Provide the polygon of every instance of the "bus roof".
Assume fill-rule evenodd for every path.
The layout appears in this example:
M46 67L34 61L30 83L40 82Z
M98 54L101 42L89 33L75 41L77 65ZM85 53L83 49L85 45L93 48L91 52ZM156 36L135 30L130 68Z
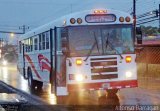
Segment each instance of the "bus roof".
M22 40L39 34L55 28L55 26L58 27L72 26L87 25L103 25L120 24L131 24L133 23L133 19L132 19L131 15L125 12L120 11L116 10L113 10L107 9L105 13L103 14L104 13L99 14L95 14L95 10L88 10L74 13L66 15L60 18L50 22L46 24L32 30L33 31L26 32L28 33L21 35L23 36L20 36L19 40ZM89 15L115 15L116 19L115 21L111 22L102 23L98 22L99 23L93 22L95 23L90 23L86 21L86 16ZM79 24L76 22L75 24L71 24L70 21L71 18L74 18L76 21L79 17L80 18L82 19L82 23L80 24ZM127 17L129 17L131 19L130 22L126 22L125 19L124 22L120 22L119 19L120 17L124 17L124 19Z

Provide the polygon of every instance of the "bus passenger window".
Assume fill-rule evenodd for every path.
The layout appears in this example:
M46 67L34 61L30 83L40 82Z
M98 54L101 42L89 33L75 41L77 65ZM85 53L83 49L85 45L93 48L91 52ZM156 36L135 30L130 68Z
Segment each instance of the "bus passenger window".
M27 39L27 52L30 52L30 39Z
M27 48L27 44L25 44L25 51L26 53L28 49Z
M42 36L43 35L39 34L39 50L42 50Z
M34 40L34 50L38 50L38 39L36 37Z
M34 39L30 38L30 52L34 51L33 50L33 40Z
M49 41L50 33L48 31L46 34L46 49L49 49Z
M45 50L45 40L46 34L44 32L42 35L42 49Z
M28 39L26 39L25 42L25 52L28 52Z
M27 43L28 48L28 52L30 52L30 39L31 38L27 39L28 41L28 45Z
M23 42L19 41L19 53L21 53L22 47L22 43Z

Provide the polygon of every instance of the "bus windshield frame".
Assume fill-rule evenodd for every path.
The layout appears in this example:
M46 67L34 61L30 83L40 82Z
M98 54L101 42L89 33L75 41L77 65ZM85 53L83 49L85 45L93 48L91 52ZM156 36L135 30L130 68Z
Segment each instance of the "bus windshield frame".
M70 56L72 57L83 56L87 56L90 51L91 51L90 55L92 56L103 55L118 55L118 53L121 54L134 54L134 44L133 29L133 25L131 24L124 24L118 25L113 24L115 25L96 25L70 26L68 28L68 33ZM114 46L114 50L113 48ZM92 48L92 52L91 50Z

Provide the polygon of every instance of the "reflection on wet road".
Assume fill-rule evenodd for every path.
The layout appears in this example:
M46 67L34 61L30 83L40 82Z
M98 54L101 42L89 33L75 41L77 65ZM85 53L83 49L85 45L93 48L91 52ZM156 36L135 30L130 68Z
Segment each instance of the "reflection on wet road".
M57 104L55 95L50 93L50 89L47 85L47 88L44 84L43 91L41 92L30 92L28 85L28 81L23 79L23 78L17 71L16 66L17 65L13 64L7 67L0 67L0 79L4 82L14 87L22 90L28 93L36 95L40 97L48 103L51 104ZM79 94L71 94L68 98L68 100L66 104L75 105L95 105L100 104L98 103L105 104L107 101L107 97L102 94L105 92L100 91L96 91L94 92L82 92ZM100 100L97 99L98 95L100 98ZM118 97L116 96L117 97L116 102L118 99Z
M42 92L37 92L31 93L38 96L44 99L46 99L44 100L50 104L58 104L73 105L100 105L98 104L103 105L115 105L115 106L120 104L119 101L119 99L117 95L111 96L113 97L108 96L103 92L105 91L97 91L87 92L83 91L85 92L76 93L72 93L67 97L67 101L63 102L65 101L63 101L64 97L60 103L57 103L56 98L56 96L55 95L50 93L50 88L47 88L49 89Z
M17 69L16 66L17 68L16 64L11 64L8 66L0 66L0 80L1 80L6 83L13 86L14 87L18 88L29 93L30 93L29 90L28 86L28 82L25 80L23 78L20 74L17 73Z
M145 89L139 88L133 88L131 89L124 89L120 91L119 92L117 95L111 96L107 96L104 91L100 91L84 92L78 93L80 94L72 93L67 99L67 103L64 104L75 105L114 105L112 106L119 105L143 105L147 104L151 105L160 104L160 95L158 91L153 91ZM22 90L28 93L36 95L40 97L45 101L50 104L57 104L55 95L50 93L50 88L44 85L43 90L44 91L40 92L33 93L29 91L28 82L28 81L23 79L23 77L17 72L16 65L14 64L9 65L11 66L5 67L0 66L0 80L14 87Z

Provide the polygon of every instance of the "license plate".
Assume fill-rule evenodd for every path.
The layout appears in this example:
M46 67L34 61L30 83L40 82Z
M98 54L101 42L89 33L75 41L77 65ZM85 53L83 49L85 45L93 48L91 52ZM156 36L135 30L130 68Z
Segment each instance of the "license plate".
M104 88L109 88L110 86L110 84L109 83L105 83L101 86Z

